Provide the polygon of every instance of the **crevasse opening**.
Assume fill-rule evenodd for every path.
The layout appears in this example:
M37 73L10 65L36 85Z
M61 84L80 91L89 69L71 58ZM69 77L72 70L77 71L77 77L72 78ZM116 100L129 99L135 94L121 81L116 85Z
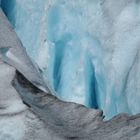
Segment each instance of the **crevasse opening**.
M78 103L86 105L87 107L103 109L106 118L110 118L119 113L124 112L131 114L134 114L140 112L140 87L139 89L140 82L139 78L140 66L139 52L140 38L140 26L136 26L140 24L140 12L139 3L135 0L132 3L127 0L110 1L98 0L93 1L89 0L73 0L69 1L65 0L29 0L31 1L25 0L24 1L18 0L1 0L1 6L9 19L27 51L29 55L39 66L42 71L43 76L48 80L50 85L56 92L57 96L64 100Z

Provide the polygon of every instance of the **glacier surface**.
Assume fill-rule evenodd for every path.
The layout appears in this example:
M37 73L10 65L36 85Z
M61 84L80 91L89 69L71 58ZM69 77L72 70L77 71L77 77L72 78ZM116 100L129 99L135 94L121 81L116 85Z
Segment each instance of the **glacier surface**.
M135 114L140 112L139 104L140 106L140 50L139 52L140 44L140 4L139 0L120 0L116 1L112 0L73 0L69 1L65 0L20 0L1 0L1 5L7 16L11 22L14 28L21 40L29 55L39 66L45 79L49 82L51 88L55 91L56 96L62 99L62 100L80 103L92 108L98 108L103 110L106 118L110 118L119 113L124 112L131 114Z
M51 95L51 92L40 74L38 67L31 61L26 52L20 41L3 12L0 8L0 127L0 140L23 140L27 139L34 140L52 140L66 140L70 139L81 140L119 140L127 140L125 139L134 140L139 140L140 136L140 114L130 116L124 113L118 115L114 117L108 121L103 120L104 116L102 111L97 109L91 109L79 104L67 102L62 101L53 95ZM42 90L42 88L47 90L44 93Z

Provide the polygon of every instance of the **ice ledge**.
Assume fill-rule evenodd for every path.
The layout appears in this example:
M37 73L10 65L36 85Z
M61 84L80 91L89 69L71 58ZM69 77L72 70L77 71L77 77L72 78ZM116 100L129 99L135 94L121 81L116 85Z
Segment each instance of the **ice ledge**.
M45 91L50 90L45 87L45 83L41 76L39 68L37 66L30 58L27 54L26 51L18 37L14 31L11 25L4 14L1 8L0 9L0 59L16 68L19 71L26 77L28 77L29 81L35 85L39 88Z

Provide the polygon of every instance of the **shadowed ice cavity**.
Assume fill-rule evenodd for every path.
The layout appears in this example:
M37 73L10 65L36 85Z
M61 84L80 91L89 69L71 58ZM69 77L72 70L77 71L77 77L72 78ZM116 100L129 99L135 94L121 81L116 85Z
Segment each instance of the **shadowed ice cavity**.
M43 75L50 85L56 92L57 96L64 100L80 103L90 107L103 109L104 112L107 118L110 118L118 113L123 112L133 114L140 112L139 105L139 84L138 75L139 71L138 50L139 30L140 30L138 25L134 30L134 23L138 23L137 7L134 0L131 5L128 0L120 1L122 0L114 1L110 1L108 0L104 2L101 0L97 1L85 0L73 0L69 1L65 0L22 0L2 0L1 5L7 16L13 25L18 35L26 48L29 55L40 67ZM117 9L114 11L113 5Z

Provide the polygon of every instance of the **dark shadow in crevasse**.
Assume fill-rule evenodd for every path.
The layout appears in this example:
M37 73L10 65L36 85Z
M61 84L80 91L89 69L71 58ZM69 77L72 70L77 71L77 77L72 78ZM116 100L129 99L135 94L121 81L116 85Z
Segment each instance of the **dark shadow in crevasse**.
M92 108L97 109L99 108L97 100L97 96L96 93L97 95L96 86L96 80L95 73L95 69L92 63L91 57L89 53L87 53L85 59L86 59L86 63L85 70L86 68L86 73L85 73L88 85L88 87L87 87L89 94L88 92L89 96L87 98L88 106Z
M14 8L15 10L14 6L15 8L15 2L16 4L15 0L1 0L1 7L3 10L5 14L13 26L15 26L15 16L14 13L15 15Z

